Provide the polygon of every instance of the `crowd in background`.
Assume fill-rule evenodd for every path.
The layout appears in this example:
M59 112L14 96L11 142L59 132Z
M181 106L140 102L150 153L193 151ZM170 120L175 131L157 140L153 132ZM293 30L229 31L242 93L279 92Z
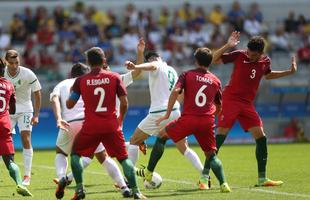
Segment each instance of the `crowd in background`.
M63 62L73 62L84 61L84 51L92 46L100 46L105 52L110 65L123 65L127 59L135 60L136 45L140 36L145 38L148 49L157 50L166 61L175 67L181 67L191 64L193 50L198 46L207 46L212 49L216 49L225 43L229 33L233 30L238 30L246 37L260 34L265 37L267 44L266 52L270 53L278 51L283 52L297 51L301 62L310 63L310 22L302 15L290 12L283 22L272 29L265 22L264 15L257 3L253 3L246 9L236 0L226 14L219 5L215 5L211 12L206 12L202 6L194 7L189 3L185 3L175 10L167 7L162 7L159 14L154 14L153 9L139 10L132 4L127 4L121 16L110 10L105 11L96 9L96 7L87 5L82 2L77 2L71 10L59 6L54 8L52 12L42 5L34 9L27 7L12 16L8 26L0 25L0 53L14 46L19 46L22 50L21 54L24 65L34 70L55 74L59 69L59 64ZM291 35L298 39L298 45L292 45L290 39ZM63 77L52 77L57 79Z

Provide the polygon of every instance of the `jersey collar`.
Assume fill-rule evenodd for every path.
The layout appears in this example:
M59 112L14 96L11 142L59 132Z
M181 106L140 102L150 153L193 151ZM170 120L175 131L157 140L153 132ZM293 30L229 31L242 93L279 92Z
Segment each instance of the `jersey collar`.
M20 71L20 67L18 67L18 70L15 76L12 76L9 72L8 67L6 67L6 71L8 76L13 79L17 77L19 75Z

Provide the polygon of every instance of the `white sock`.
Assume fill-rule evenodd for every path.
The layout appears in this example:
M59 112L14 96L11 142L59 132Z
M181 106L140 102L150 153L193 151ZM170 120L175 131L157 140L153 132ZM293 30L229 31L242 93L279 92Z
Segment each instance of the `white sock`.
M136 145L132 145L130 144L128 148L128 157L132 162L134 165L135 165L139 157L139 147Z
M196 153L196 152L189 148L188 147L184 153L184 155L190 162L199 172L201 174L203 170L203 166L200 160L200 159Z
M92 161L92 159L88 157L81 157L82 161L83 169L87 168ZM73 175L71 171L70 173L68 173L67 177L69 181L72 181L73 179Z
M127 150L127 152L130 144L130 143L131 142L125 142L125 145Z
M29 176L29 178L31 174L32 162L33 154L33 150L32 148L30 149L23 149L24 166L24 174L25 176Z
M68 161L67 156L63 155L65 154L57 153L55 159L55 161L56 173L59 180L67 175L66 174L66 173L68 165Z
M106 169L109 175L117 184L120 188L124 187L124 186L128 187L127 186L125 182L121 172L117 164L112 158L108 157L107 156L105 160L102 164Z

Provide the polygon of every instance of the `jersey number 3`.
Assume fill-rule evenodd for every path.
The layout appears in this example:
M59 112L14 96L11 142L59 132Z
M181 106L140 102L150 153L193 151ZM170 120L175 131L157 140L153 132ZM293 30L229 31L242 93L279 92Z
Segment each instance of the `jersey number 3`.
M6 106L6 101L4 97L0 96L0 101L2 101L2 107L0 108L0 112L3 112L5 110ZM6 92L5 90L0 90L0 95L3 94L7 93Z
M205 94L203 92L204 89L208 87L206 85L202 85L204 86L201 86L197 93L195 97L195 103L198 107L202 107L206 104L207 98Z
M256 74L256 70L254 69L252 69L251 72L252 72L250 76L251 79L254 79Z
M95 112L105 112L107 111L107 107L103 107L103 103L105 96L105 90L103 88L99 87L97 87L96 89L95 87L94 94L95 95L99 95L100 93L100 98Z

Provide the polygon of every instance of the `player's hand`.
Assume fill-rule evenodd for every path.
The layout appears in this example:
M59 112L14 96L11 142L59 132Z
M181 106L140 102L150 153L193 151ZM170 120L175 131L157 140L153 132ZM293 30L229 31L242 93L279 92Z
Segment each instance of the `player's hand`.
M135 64L134 63L130 61L126 61L125 63L125 67L126 66L128 70L134 70L135 68Z
M156 120L156 125L159 126L161 122L169 118L169 117L165 115L161 117Z
M145 42L143 37L142 36L139 40L139 42L137 46L138 53L139 52L144 52L145 48Z
M232 48L238 45L240 41L240 32L236 31L232 32L227 42L227 45L231 48Z
M67 132L69 131L69 128L70 124L66 121L62 119L58 120L57 121L57 126L58 128L63 130Z
M33 116L30 123L32 126L36 126L38 124L39 120L38 116Z
M296 72L297 71L296 56L294 56L296 55L292 56L291 61L291 72L292 74Z

